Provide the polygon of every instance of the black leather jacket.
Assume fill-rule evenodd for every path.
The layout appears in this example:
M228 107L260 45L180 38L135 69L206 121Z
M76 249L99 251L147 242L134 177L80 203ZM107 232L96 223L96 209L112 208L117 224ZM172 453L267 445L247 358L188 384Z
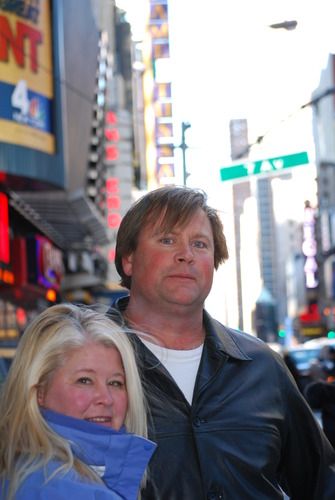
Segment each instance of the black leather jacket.
M144 382L148 393L150 410L153 421L150 430L150 438L158 443L158 447L150 463L149 483L142 499L183 500L225 499L230 500L278 500L283 498L282 487L293 500L335 500L335 457L333 449L316 423L314 416L297 387L280 356L275 353L259 339L223 326L204 312L204 320L207 333L194 391L191 407L170 375L153 354L136 337L135 342L142 364ZM119 310L125 308L125 298L117 302Z

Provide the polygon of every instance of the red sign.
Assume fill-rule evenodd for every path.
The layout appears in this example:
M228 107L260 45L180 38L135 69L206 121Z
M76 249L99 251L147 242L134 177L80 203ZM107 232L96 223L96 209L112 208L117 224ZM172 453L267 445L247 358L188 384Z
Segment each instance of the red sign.
M9 230L9 226L8 203L8 198L4 193L0 193L0 261L8 265L10 261L10 251Z
M120 225L122 218L120 211L121 207L121 201L119 189L119 179L116 177L108 177L106 180L106 194L107 216L107 225L110 230L117 230ZM111 263L115 260L115 247L110 247L108 254L108 258Z
M9 58L9 47L11 48L16 62L18 66L23 68L28 60L30 64L31 71L36 73L38 70L38 45L42 43L42 33L38 30L28 24L18 21L16 22L15 31L13 32L8 19L2 15L0 17L0 61L8 62ZM28 43L28 50L26 49Z
M119 145L120 135L119 131L117 127L117 115L111 111L106 112L105 128L104 132L105 136L105 161L110 162L115 162L119 157Z

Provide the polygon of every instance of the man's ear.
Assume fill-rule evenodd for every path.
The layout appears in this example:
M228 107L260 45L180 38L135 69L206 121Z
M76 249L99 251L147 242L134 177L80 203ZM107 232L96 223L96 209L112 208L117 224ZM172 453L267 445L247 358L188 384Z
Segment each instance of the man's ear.
M132 276L132 270L133 254L131 253L130 255L122 257L122 265L124 273L128 276Z

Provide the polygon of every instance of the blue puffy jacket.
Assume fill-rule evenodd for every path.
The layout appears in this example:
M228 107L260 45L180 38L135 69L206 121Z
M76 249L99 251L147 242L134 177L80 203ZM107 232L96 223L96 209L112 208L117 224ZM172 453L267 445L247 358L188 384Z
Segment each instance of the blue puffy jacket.
M144 438L129 433L123 428L118 431L89 422L66 416L47 410L43 414L49 425L54 431L70 441L74 455L96 470L105 484L93 483L82 477L73 469L66 473L58 473L50 479L46 480L62 463L55 461L49 462L46 470L42 469L35 471L24 480L15 496L15 500L59 500L63 499L98 500L134 500L138 497L140 482L148 462L156 447L154 443Z

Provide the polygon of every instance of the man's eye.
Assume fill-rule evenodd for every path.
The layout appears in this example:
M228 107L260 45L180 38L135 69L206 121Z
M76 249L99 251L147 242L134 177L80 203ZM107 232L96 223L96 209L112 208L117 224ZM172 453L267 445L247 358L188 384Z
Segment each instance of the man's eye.
M77 382L84 385L87 385L93 382L91 380L89 377L80 377Z
M198 248L206 248L208 247L207 243L206 243L203 241L198 240L194 242L193 245Z
M169 245L173 243L173 239L172 238L164 237L165 238L161 238L160 241L162 243L166 245Z

